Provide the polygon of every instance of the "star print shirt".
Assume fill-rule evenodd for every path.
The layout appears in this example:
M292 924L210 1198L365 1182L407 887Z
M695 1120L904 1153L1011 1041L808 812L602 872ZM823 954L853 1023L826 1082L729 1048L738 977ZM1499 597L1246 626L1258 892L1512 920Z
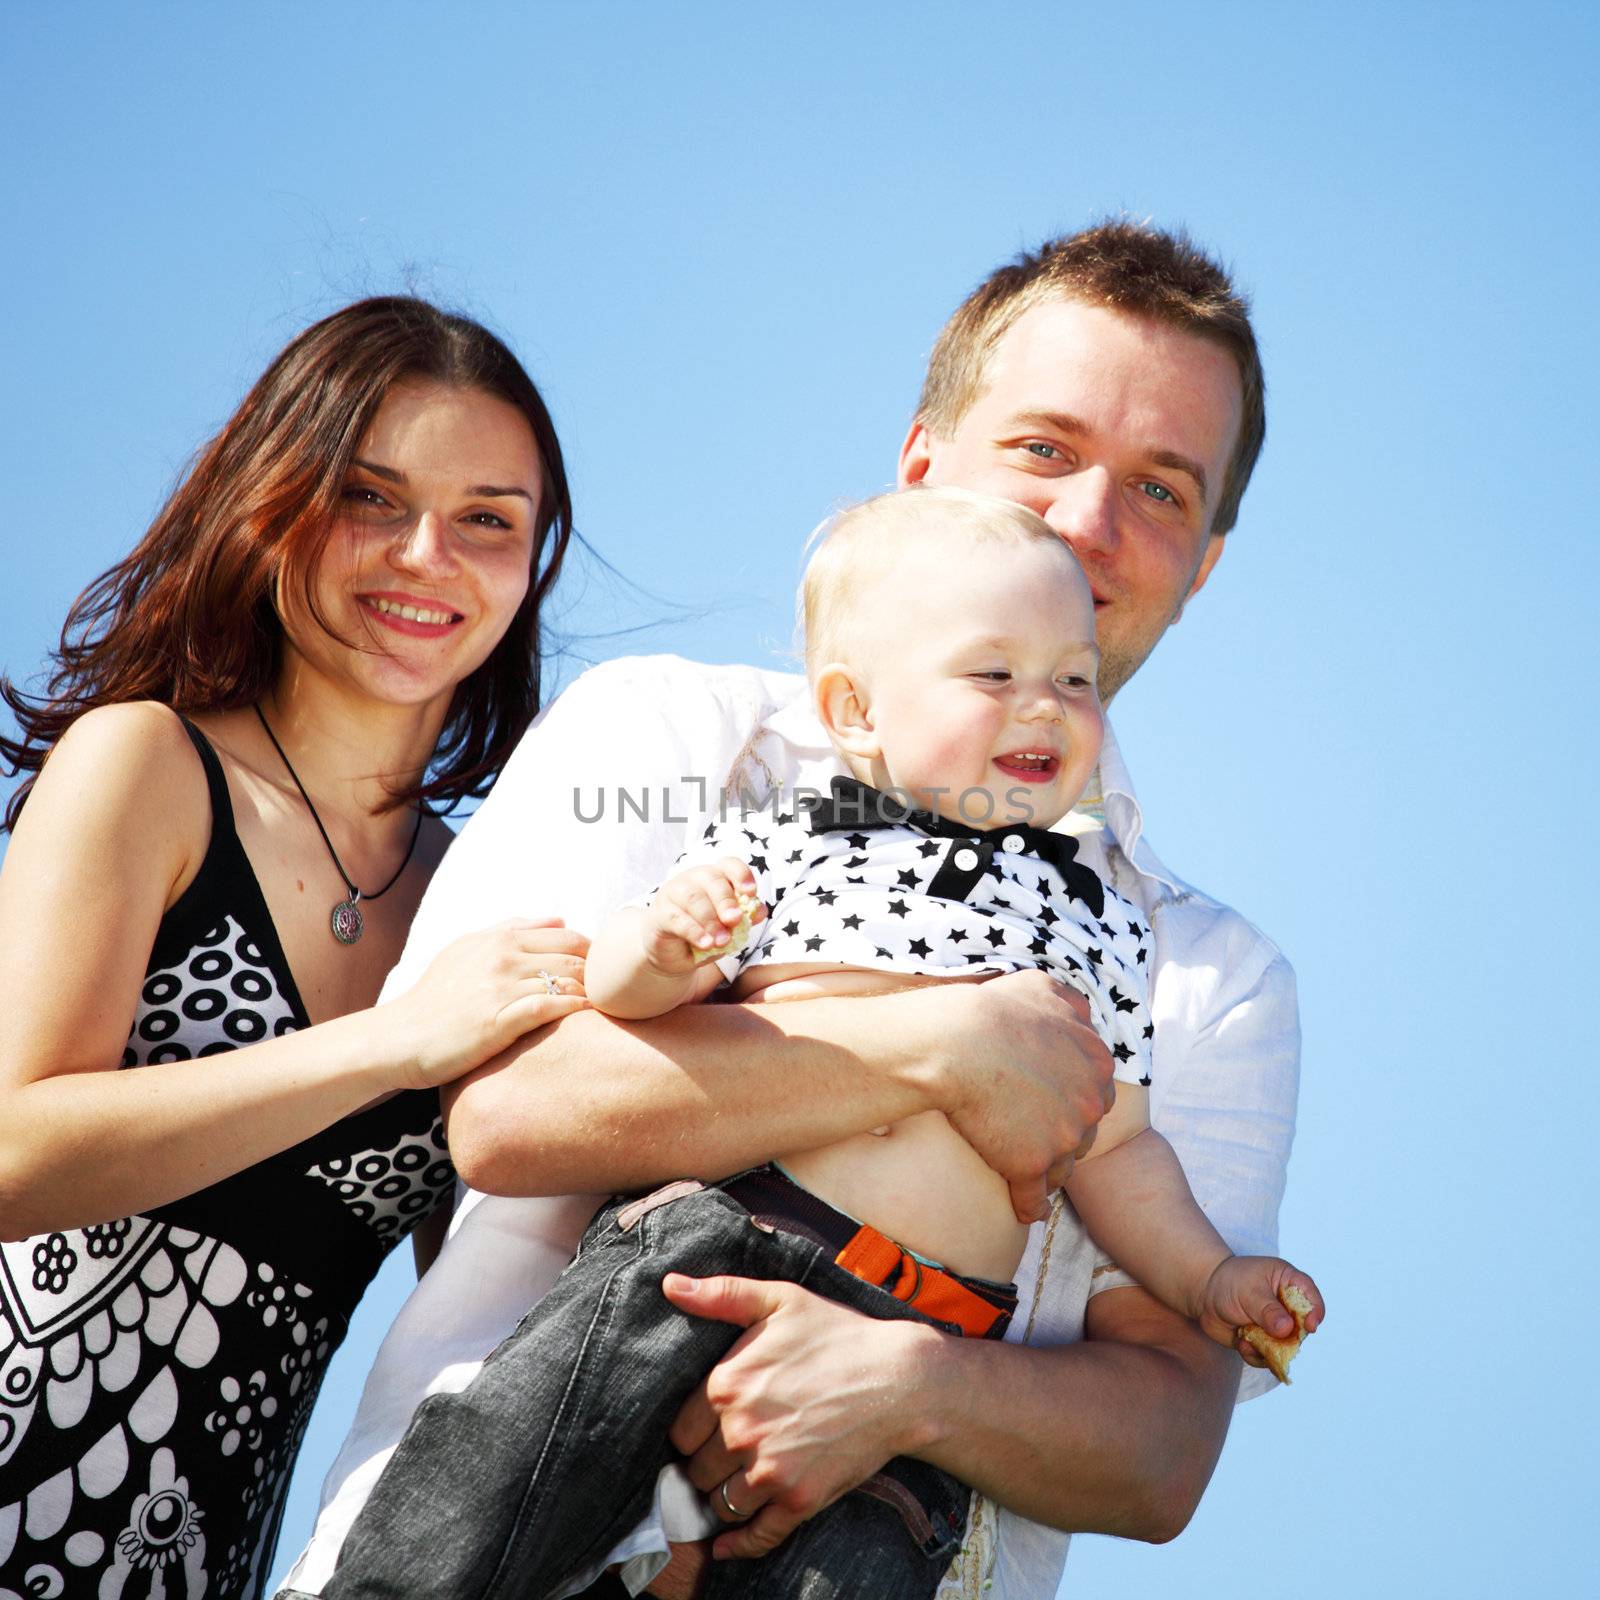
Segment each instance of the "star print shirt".
M678 860L671 875L735 855L750 865L768 913L744 949L717 962L727 982L750 965L826 964L939 977L995 975L1034 968L1086 995L1094 1027L1112 1052L1118 1080L1149 1086L1153 1027L1146 1004L1150 933L1133 905L1095 878L1088 894L1101 902L1097 908L1070 892L1063 870L1031 853L1026 830L1001 828L959 837L934 837L917 825L814 828L808 814L759 814L711 821ZM1070 865L1074 880L1089 869Z

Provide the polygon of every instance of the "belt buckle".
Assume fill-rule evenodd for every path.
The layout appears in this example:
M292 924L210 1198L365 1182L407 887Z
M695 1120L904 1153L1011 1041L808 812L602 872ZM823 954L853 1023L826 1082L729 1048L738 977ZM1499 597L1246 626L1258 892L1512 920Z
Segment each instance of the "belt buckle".
M901 1259L898 1265L900 1278L892 1292L896 1298L914 1307L923 1289L923 1264L915 1255L901 1247ZM908 1263L912 1270L911 1289L906 1293L901 1292L906 1276L906 1268Z

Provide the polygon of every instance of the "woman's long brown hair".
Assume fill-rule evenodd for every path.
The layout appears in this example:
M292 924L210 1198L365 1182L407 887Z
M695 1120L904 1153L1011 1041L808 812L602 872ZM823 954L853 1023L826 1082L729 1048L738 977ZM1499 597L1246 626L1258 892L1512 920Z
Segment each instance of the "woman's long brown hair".
M0 737L0 760L27 776L7 806L3 827L12 829L47 753L75 718L100 705L149 699L188 713L232 709L255 703L274 685L281 662L282 630L274 604L274 585L294 586L319 624L311 582L330 535L349 464L389 389L404 378L487 391L517 408L528 421L537 447L542 477L529 591L495 651L456 691L429 772L393 803L420 801L442 809L486 792L540 706L539 605L556 579L571 536L570 496L559 441L539 391L505 344L478 323L412 297L381 297L354 303L300 333L272 363L215 439L205 446L136 549L87 587L69 610L44 695L31 696L0 675L0 693L21 726L21 738Z

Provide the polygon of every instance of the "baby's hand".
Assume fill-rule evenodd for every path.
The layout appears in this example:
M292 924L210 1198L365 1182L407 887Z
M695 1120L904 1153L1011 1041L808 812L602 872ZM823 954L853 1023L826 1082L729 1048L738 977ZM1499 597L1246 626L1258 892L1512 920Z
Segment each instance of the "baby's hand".
M645 917L645 958L650 967L665 975L680 976L706 960L730 953L735 930L748 914L752 926L764 919L766 913L756 897L756 883L749 865L735 857L726 857L713 865L689 869L667 880L657 892Z
M1285 1370L1297 1346L1301 1328L1307 1335L1319 1326L1325 1311L1323 1299L1313 1279L1283 1260L1267 1257L1229 1256L1213 1272L1202 1294L1199 1321L1202 1330L1216 1342L1236 1348L1249 1364L1260 1367L1273 1365L1242 1333L1251 1327L1292 1346L1280 1362ZM1286 1382L1285 1371L1274 1368Z

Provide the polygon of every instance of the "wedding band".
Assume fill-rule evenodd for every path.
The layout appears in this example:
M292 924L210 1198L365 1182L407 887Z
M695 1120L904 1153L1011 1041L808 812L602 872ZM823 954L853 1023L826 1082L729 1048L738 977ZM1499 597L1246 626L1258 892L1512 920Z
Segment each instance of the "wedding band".
M729 1517L736 1521L746 1521L755 1513L742 1511L735 1506L729 1497L728 1488L729 1479L721 1482L716 1493Z
M559 996L560 990L557 978L550 971L543 969L539 969L536 975L544 981L548 995Z

